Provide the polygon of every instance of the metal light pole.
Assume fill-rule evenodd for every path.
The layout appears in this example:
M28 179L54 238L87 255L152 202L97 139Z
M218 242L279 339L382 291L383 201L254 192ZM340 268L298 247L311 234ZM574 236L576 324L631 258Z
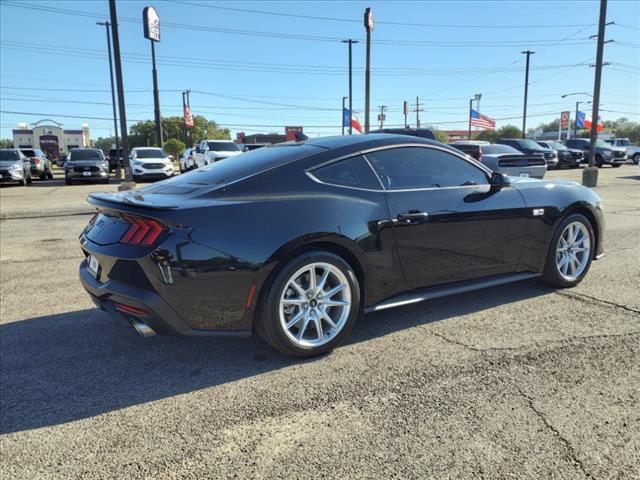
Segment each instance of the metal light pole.
M603 63L604 44L605 42L604 38L606 26L606 20L607 0L600 0L600 7L598 37L597 46L593 101L592 116L592 121L590 135L589 158L589 166L583 170L582 179L583 185L590 187L596 187L598 178L598 170L595 166L595 143L597 139L597 129L599 117L599 109L602 69Z
M341 120L342 126L342 134L344 137L345 133L344 116L344 112L346 105L345 105L347 97L343 96L342 99L342 122ZM349 128L351 128L351 121L349 121Z
M160 41L160 28L159 15L154 7L148 6L143 9L143 19L144 37L150 40L151 45L152 65L153 88L154 106L155 132L157 146L162 148L163 144L163 138L160 112L156 62L155 53L155 43Z
M118 94L118 103L122 144L122 152L125 169L125 181L118 186L118 190L127 190L135 188L135 184L132 180L132 175L129 158L128 136L127 134L126 113L122 69L118 30L117 15L115 0L109 0L109 4L112 36L116 82Z
M117 165L115 173L117 179L121 179L122 175L122 171L119 159L119 144L117 122L117 118L115 94L112 59L110 28L110 23L108 22L96 22L96 25L105 26L106 36L107 36L108 54L109 64L110 80L112 103L114 127L115 147L116 151Z
M374 21L372 11L370 7L365 8L364 20L364 24L366 32L366 60L365 83L365 133L369 133L370 127L370 61L371 39L371 33L374 27Z
M349 110L351 116L353 111L352 100L353 97L352 92L352 45L360 42L352 39L342 40L342 43L348 43L348 67L349 71L348 75L349 79ZM349 124L349 135L352 135L352 126L350 121Z
M403 105L404 123L404 128L407 129L408 127L407 119L408 113L408 107L409 109L408 102L404 100Z
M524 96L523 122L522 133L522 139L526 138L526 127L527 107L529 76L530 55L536 53L532 51L528 50L520 53L527 55L526 56L525 81Z
M576 104L576 108L574 122L574 138L577 137L577 120L579 109L579 104L584 103L591 103L590 101L584 102L586 101L577 101ZM580 95L584 95L594 98L592 97L594 96L589 93L583 92L575 92L573 93L565 94L561 96L561 98L565 98L569 96Z
M469 101L468 126L468 140L471 140L471 112L473 108L473 101L477 101L479 103L480 100L482 95L478 93L476 93L473 98L472 97Z

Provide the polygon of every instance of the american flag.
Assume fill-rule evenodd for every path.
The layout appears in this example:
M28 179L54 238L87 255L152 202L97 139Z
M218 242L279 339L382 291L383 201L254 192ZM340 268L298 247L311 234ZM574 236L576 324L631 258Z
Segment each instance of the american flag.
M470 114L470 122L472 126L476 126L485 129L495 129L496 124L495 120L487 116L481 114L475 110L471 109Z
M184 118L185 124L187 128L191 128L195 125L194 124L192 113L190 109L186 104L184 107Z

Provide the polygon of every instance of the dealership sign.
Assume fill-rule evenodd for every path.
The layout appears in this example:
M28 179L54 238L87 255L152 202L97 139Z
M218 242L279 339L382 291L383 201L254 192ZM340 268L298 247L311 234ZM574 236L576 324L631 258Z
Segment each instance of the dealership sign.
M562 129L569 128L570 120L570 112L568 111L563 111L565 112L561 112L560 126Z
M154 7L148 6L143 9L143 15L144 37L152 41L159 42L160 40L160 23L159 16L156 9Z

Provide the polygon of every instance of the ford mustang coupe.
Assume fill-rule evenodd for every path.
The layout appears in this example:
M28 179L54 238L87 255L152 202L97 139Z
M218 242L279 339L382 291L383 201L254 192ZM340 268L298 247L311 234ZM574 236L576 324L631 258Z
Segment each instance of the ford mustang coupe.
M557 288L573 287L586 276L592 260L603 255L603 216L600 199L592 190L572 182L511 178L492 171L457 150L434 141L401 135L376 134L357 136L331 137L275 145L236 156L139 190L116 193L94 193L87 198L99 211L79 237L85 257L80 266L80 280L96 304L114 317L127 320L142 334L212 335L225 336L258 334L269 344L284 354L304 357L327 353L344 341L357 319L367 312L536 277Z

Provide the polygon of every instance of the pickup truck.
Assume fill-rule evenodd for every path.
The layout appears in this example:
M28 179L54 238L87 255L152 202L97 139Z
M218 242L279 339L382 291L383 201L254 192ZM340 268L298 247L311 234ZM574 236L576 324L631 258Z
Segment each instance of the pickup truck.
M605 164L609 164L613 167L620 167L625 161L626 153L623 148L613 146L599 139L595 141L594 152L595 157L594 161L595 165L599 168ZM566 140L565 145L570 149L582 150L586 161L588 161L588 154L591 140L582 138L574 138Z
M640 146L632 144L628 138L617 138L606 140L606 142L614 146L625 148L626 152L626 158L633 161L636 164L640 164Z
M203 140L196 146L195 153L195 160L196 168L208 165L220 160L243 153L238 144L229 140Z

